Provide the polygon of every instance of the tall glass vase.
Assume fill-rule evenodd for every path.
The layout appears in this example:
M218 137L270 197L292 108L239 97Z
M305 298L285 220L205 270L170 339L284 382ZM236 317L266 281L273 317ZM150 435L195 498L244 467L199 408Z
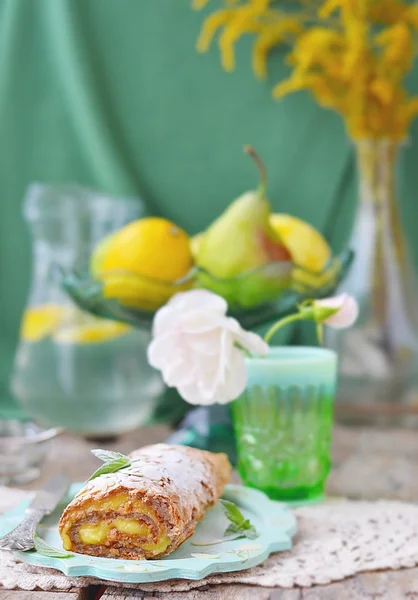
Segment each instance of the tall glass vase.
M402 151L400 143L386 139L360 141L356 145L359 177L359 202L351 246L355 253L354 263L342 289L356 297L360 306L360 316L354 327L346 332L328 331L327 344L338 351L340 360L340 382L336 408L337 418L343 422L389 425L418 425L418 297L414 270L411 264L400 218L397 197L397 180Z

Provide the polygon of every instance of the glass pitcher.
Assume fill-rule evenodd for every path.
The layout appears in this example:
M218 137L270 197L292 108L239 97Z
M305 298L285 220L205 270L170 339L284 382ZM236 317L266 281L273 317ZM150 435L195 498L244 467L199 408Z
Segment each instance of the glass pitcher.
M11 384L13 394L29 416L42 425L60 426L88 437L102 437L113 436L135 428L146 421L163 390L163 385L158 373L147 364L146 350L149 340L149 333L118 322L97 318L78 309L62 289L60 269L69 270L85 261L98 241L110 232L139 216L140 206L136 200L114 198L74 185L43 185L35 183L28 187L24 204L24 216L31 229L33 241L33 273L29 301L22 320L20 342L16 355Z

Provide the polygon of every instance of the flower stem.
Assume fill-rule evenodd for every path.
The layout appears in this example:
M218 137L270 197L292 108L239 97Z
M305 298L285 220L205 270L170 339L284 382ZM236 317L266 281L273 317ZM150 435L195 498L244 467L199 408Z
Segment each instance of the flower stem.
M288 316L280 320L273 325L268 331L264 337L265 343L269 343L270 341L277 332L281 328L290 323L305 319L307 317L303 313L299 312Z
M322 346L323 344L323 326L321 323L317 323L316 328L316 332L319 345Z

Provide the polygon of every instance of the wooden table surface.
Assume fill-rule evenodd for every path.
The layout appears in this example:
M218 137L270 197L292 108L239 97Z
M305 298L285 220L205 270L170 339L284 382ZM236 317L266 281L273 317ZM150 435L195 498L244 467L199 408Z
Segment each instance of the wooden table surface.
M418 432L411 430L350 429L337 427L334 434L333 469L328 484L328 492L332 495L366 499L386 498L418 501ZM84 589L65 592L49 592L0 589L0 600L88 600L96 598L101 594L101 600L147 600L153 598L168 600L353 600L367 599L386 600L418 599L418 568L362 574L330 585L288 590L239 585L206 586L195 591L172 593L148 593L119 588L90 586ZM44 466L41 477L26 488L35 488L54 473L65 473L74 481L85 480L97 466L97 460L88 451L97 445L69 435L63 435L55 440L48 460ZM130 433L113 444L106 444L107 448L127 453L134 448L164 440L170 431L164 427L154 427Z

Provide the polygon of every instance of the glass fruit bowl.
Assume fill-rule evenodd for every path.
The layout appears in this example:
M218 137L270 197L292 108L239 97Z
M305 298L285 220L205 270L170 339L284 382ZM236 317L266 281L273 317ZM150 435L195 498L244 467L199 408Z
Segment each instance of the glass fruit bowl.
M136 327L150 329L155 312L162 306L176 293L194 288L204 288L220 295L227 301L230 313L246 328L256 327L287 314L299 303L308 298L320 298L330 295L344 278L352 261L353 255L352 250L346 250L331 259L325 269L317 274L297 266L291 262L273 262L251 270L229 279L219 279L202 268L194 267L185 278L171 283L145 277L127 271L115 271L102 273L99 280L95 278L84 268L62 273L62 286L79 307L94 315L127 323Z

